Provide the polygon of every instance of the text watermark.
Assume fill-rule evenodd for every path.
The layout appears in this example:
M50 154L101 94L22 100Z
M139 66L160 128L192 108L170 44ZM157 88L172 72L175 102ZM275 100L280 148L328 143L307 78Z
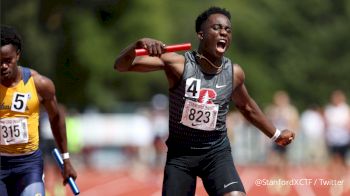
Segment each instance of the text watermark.
M283 179L266 179L262 178L264 179L256 179L255 181L255 185L258 186L343 186L344 184L344 180L327 179L323 178L314 178L316 179L308 178L303 178Z

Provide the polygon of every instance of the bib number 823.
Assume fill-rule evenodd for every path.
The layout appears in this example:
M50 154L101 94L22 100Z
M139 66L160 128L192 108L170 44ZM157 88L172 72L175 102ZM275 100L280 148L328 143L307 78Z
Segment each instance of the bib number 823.
M189 127L196 129L210 131L215 130L218 112L218 105L212 104L204 104L196 102L190 100L186 100L183 111L181 121L182 124Z
M192 121L194 120L199 123L204 122L204 123L208 123L210 120L210 114L212 114L208 111L203 112L203 111L200 110L196 111L195 109L191 108L190 111L189 115L189 119Z

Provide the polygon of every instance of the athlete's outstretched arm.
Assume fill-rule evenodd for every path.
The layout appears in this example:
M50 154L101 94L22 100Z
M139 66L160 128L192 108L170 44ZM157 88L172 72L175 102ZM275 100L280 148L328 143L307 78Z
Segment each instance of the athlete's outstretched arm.
M114 65L114 69L122 72L125 71L131 71L144 72L160 70L164 68L165 63L161 57L161 55L165 52L164 48L165 44L163 42L149 38L143 38L130 45L122 51L115 61ZM146 49L149 55L141 56L137 57L135 53L135 49Z
M63 111L59 109L56 97L55 91L55 87L52 81L46 77L41 75L34 71L32 71L32 75L34 79L40 101L45 108L48 114L51 127L53 135L55 139L57 145L61 153L65 153L68 152L67 145L66 127L65 122L65 116ZM63 172L64 182L65 185L69 176L73 177L75 180L77 176L76 172L71 164L70 159L64 159L64 170Z
M130 45L122 51L115 61L114 65L114 69L121 72L131 71L140 72L147 72L151 71L164 70L168 80L169 84L169 88L173 87L181 77L184 69L184 65L185 59L183 55L178 54L174 52L165 53L164 45L163 42L153 39L147 38L143 38ZM148 51L148 55L142 56L135 56L135 49L145 49Z
M232 99L234 102L238 110L242 113L245 118L259 129L266 135L271 138L275 135L276 129L274 125L270 122L253 99L250 96L244 84L245 77L244 73L242 69L239 65L234 65L234 90L232 95ZM289 144L294 138L294 133L287 129L282 131L281 135L277 138L276 143L280 145L285 146Z

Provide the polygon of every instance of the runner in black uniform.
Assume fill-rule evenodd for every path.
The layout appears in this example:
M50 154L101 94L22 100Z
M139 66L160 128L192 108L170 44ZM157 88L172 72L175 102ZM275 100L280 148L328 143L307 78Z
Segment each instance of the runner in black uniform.
M127 47L116 60L114 68L119 71L131 71L144 72L160 70L164 70L169 83L170 108L169 125L169 137L167 141L168 151L163 184L163 195L174 195L178 196L195 194L197 176L202 178L205 188L209 195L245 195L244 189L233 163L230 146L227 136L226 117L231 99L246 118L279 145L286 146L294 139L294 133L289 130L278 131L266 118L254 101L249 95L244 84L245 75L241 67L231 62L224 54L229 47L231 40L231 32L230 13L223 8L213 7L200 14L196 21L196 31L200 41L198 51L186 52L184 56L176 53L164 53L165 44L160 41L148 38L141 39ZM135 57L134 48L144 48L148 50L149 56Z

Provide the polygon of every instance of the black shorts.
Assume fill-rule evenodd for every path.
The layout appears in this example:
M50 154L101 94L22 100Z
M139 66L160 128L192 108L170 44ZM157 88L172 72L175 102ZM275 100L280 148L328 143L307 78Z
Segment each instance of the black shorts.
M215 150L204 151L204 153L196 153L183 155L183 153L176 152L168 152L167 159L164 172L164 176L162 194L164 196L180 196L195 195L196 185L196 180L197 176L202 179L205 189L209 195L222 195L229 192L236 191L245 192L243 185L234 165L230 147L220 150Z

